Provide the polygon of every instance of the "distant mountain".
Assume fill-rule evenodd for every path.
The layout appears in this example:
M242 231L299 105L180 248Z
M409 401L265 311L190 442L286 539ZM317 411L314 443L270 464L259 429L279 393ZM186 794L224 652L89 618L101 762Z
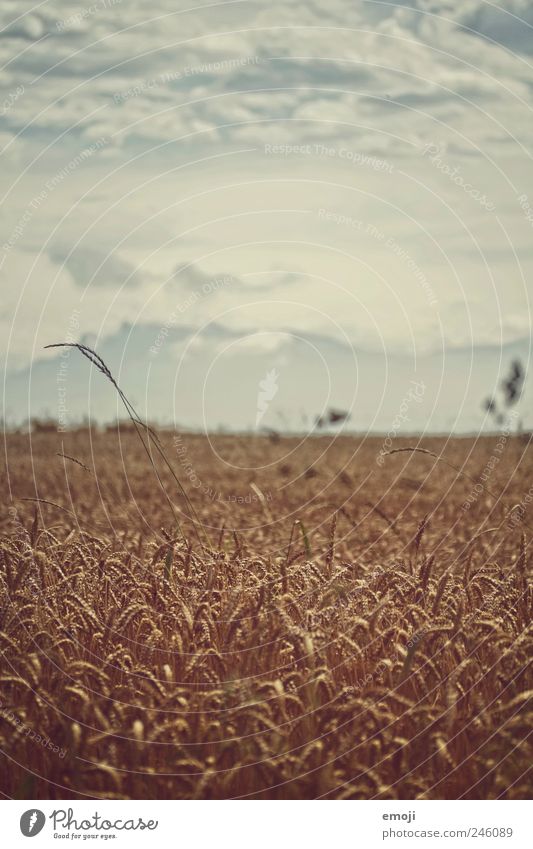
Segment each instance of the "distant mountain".
M196 329L124 324L117 334L101 341L87 340L105 360L124 392L142 415L166 424L212 430L222 427L234 430L254 429L309 430L317 418L331 408L350 411L350 418L340 425L346 430L460 432L494 429L494 424L482 408L482 401L496 392L514 357L528 365L527 343L516 343L505 348L457 349L421 357L415 362L410 357L353 350L347 344L316 335L296 336L287 331L275 333L233 332L214 324L201 334ZM35 361L32 368L7 374L4 413L9 424L33 417L63 418L66 424L74 424L86 416L101 423L125 416L111 384L75 350L65 351ZM533 424L533 407L527 399L527 384L521 407L525 427Z

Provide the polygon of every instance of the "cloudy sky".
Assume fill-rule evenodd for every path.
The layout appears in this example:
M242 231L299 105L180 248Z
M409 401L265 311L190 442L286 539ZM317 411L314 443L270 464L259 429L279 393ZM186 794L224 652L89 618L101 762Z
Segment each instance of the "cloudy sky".
M196 427L254 427L267 395L261 426L303 428L328 406L351 409L351 428L388 430L415 380L423 384L422 401L411 401L402 429L467 431L489 427L480 401L495 392L513 357L529 363L533 239L532 100L533 74L533 5L526 0L509 0L504 8L479 0L418 0L411 2L234 0L201 4L153 0L96 0L83 6L60 0L3 0L0 8L1 114L0 342L4 376L3 415L12 422L43 413L73 421L85 414L104 421L116 416L116 401L102 378L73 356L63 362L43 345L67 339L83 341L100 351L138 408L154 419ZM521 415L533 425L533 399L526 386Z

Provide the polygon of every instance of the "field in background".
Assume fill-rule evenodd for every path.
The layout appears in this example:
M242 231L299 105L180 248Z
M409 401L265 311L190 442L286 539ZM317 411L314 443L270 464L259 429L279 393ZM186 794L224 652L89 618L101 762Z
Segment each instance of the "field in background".
M246 437L161 434L163 442L203 528L186 519L179 537L168 504L135 432L121 432L11 434L6 437L0 521L0 689L1 791L17 798L524 798L530 796L532 694L530 544L532 534L531 449L523 438L427 439L417 444L463 469L469 478L428 454L404 452L379 460L383 439ZM185 509L168 472L160 468L162 482L177 510ZM418 443L394 439L394 449Z

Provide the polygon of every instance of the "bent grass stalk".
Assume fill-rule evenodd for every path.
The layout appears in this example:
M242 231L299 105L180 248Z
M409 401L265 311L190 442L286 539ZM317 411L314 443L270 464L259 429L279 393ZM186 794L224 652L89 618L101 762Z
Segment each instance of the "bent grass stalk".
M171 511L179 534L186 540L182 527L174 506L166 490L154 460L150 447L153 445L169 471L184 501L195 533L200 543L210 545L209 540L201 522L181 482L176 474L161 445L159 438L153 429L145 422L141 418L120 387L102 358L92 349L82 344L64 342L47 345L46 349L69 347L77 349L86 358L109 380L116 390L122 402L149 459L152 469ZM140 428L144 429L147 435L147 444L144 439ZM203 535L203 540L199 528Z

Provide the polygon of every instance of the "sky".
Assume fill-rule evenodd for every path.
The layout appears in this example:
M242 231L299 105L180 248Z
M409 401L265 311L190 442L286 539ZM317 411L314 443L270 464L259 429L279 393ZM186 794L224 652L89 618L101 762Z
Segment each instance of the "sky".
M3 376L2 415L9 424L44 415L72 424L84 417L106 422L122 414L110 385L76 354L43 349L48 343L78 341L98 350L142 415L164 423L199 429L308 429L329 407L349 411L348 428L360 431L473 432L495 427L481 401L496 396L514 358L529 366L533 248L532 92L533 80L533 5L525 0L509 0L504 7L480 0L391 2L234 0L218 3L106 0L80 5L60 1L1 0L0 15L1 102L0 107L0 353ZM519 417L533 427L533 401L527 380Z

